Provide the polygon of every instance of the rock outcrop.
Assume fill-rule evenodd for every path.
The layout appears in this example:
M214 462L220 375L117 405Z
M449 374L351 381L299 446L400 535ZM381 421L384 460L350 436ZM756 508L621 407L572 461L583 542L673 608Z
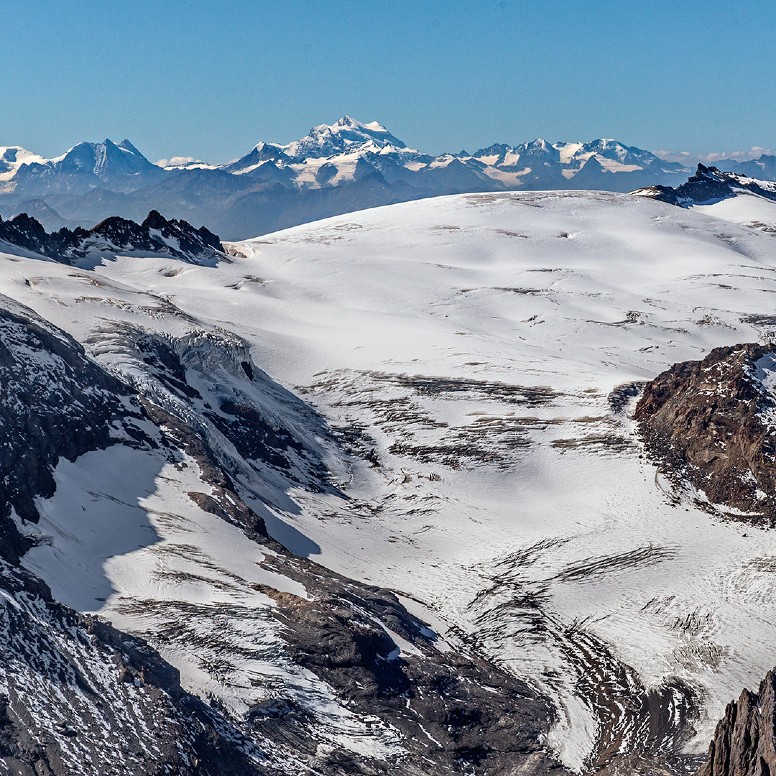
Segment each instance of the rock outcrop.
M770 776L776 772L776 676L772 670L762 682L757 693L744 689L738 701L729 704L722 720L718 723L713 740L710 745L707 760L698 772L698 776Z
M0 244L4 243L66 263L75 263L79 260L94 255L114 255L130 252L173 257L196 263L212 261L225 252L220 239L204 227L196 228L184 220L165 218L153 209L141 223L118 217L110 217L89 230L78 227L72 230L64 227L49 235L38 220L24 213L6 221L0 220Z
M717 505L727 517L770 526L776 521L776 441L773 430L776 419L776 396L773 390L776 379L776 355L772 346L751 343L714 349L704 360L678 363L647 384L634 413L648 454L656 460L661 470L676 486L694 488L697 503L712 509Z
M732 197L739 193L749 192L776 201L776 187L773 183L750 178L733 173L721 171L716 167L699 164L695 175L689 177L687 181L678 187L658 185L636 190L632 194L648 197L677 206L687 207L697 204L707 204Z

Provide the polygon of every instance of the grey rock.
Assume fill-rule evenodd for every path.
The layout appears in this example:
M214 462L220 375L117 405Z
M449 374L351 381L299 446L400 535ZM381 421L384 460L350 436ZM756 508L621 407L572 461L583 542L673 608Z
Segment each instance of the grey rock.
M718 724L708 752L707 760L698 772L698 776L768 776L776 772L776 675L771 670L762 682L757 693L744 690L737 702L730 703L727 707L723 718Z

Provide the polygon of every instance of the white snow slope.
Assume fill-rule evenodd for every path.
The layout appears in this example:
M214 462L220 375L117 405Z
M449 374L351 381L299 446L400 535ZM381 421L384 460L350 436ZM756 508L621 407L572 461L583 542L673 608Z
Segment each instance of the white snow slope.
M776 201L743 191L734 196L711 204L693 205L692 209L725 221L754 227L770 233L776 233ZM767 182L762 182L762 186L767 186Z
M258 477L242 484L278 539L340 573L401 592L406 604L459 649L479 648L557 698L561 716L550 741L570 767L582 769L607 724L622 736L624 750L639 734L623 705L632 684L665 689L678 715L680 682L696 691L701 715L687 751L702 752L726 703L776 664L776 608L772 580L776 533L747 528L674 501L642 455L630 421L607 398L615 386L649 379L676 361L700 357L714 346L763 338L776 326L772 313L776 281L776 241L767 233L626 194L554 193L462 195L397 205L321 221L232 246L234 259L211 269L158 258L123 257L88 270L0 254L0 292L14 297L78 338L99 360L126 374L132 370L100 337L108 322L123 321L178 337L202 328L232 331L249 342L255 363L315 405L335 429L349 430L357 452L373 451L380 464L331 448L329 464L349 499L290 487L284 501ZM104 559L103 571L116 593L85 607L116 619L132 596L166 600L171 593L127 573L127 563L141 572L149 557L129 552ZM201 573L191 594L199 602L220 599L201 586L232 575L253 581L243 546L230 556L223 541L202 539L225 573ZM586 689L591 673L603 675L615 664L631 667L617 676L624 687L604 714ZM73 504L106 474L96 466L63 464L59 479ZM166 493L193 489L188 484L171 487L169 470L141 506L165 543L161 505ZM32 550L29 562L69 604L84 599L83 588L68 595L61 566L45 561ZM188 517L202 531L215 531L204 515ZM192 676L192 687L219 691L201 677ZM80 524L92 520L85 499ZM192 525L169 519L179 533ZM125 614L118 625L132 629L132 619ZM187 508L174 498L176 516ZM56 511L56 495L44 514Z

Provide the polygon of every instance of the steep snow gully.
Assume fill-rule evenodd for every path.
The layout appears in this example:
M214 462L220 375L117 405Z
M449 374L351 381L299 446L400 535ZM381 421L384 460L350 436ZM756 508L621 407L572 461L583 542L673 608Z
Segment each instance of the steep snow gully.
M701 768L718 720L744 687L756 687L776 662L776 601L772 593L776 537L763 520L745 520L758 504L770 515L768 445L771 425L776 244L771 231L701 208L688 210L642 197L592 192L464 194L378 208L223 246L228 253L205 266L159 255L105 255L75 267L8 246L0 253L3 510L0 761L8 773L623 774L685 774ZM743 479L746 498L726 502L702 476L712 456L697 439L680 457L678 418L701 437L715 390L750 424L760 457L747 475L745 454L708 470ZM691 366L676 373L702 376L685 384L660 373L722 347L724 381ZM633 415L641 396L653 396L655 426ZM751 343L752 366L736 367L739 343ZM758 208L758 225L769 218L771 202Z

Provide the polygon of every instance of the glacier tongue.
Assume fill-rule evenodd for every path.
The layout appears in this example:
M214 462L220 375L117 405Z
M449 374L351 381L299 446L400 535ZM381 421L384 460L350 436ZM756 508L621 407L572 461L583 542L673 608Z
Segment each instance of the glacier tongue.
M544 743L551 711L535 690L477 654L438 647L439 636L408 611L392 592L345 578L302 558L295 558L268 535L267 527L284 526L296 545L306 537L282 521L300 511L304 493L345 501L325 462L339 446L317 413L258 369L243 338L195 318L162 297L81 270L33 259L5 256L10 269L47 270L47 275L15 275L34 296L47 289L50 317L70 319L100 364L88 359L68 336L9 299L19 337L5 337L16 361L9 374L46 390L41 404L18 402L10 407L21 416L29 410L56 420L78 408L62 446L47 458L32 450L40 471L17 501L20 511L7 528L16 534L24 569L47 583L63 611L95 614L145 642L131 670L103 676L99 691L126 702L114 684L149 682L157 672L165 679L152 685L173 699L162 721L201 731L190 740L181 733L179 742L186 769L164 751L143 761L188 774L207 758L224 757L214 773L388 773L399 764L407 774L447 773L452 766L485 764L492 771L520 764L539 774L556 767ZM42 692L9 701L9 719L23 721ZM66 771L56 764L53 774L83 770L93 749L71 750ZM83 715L62 736L94 736ZM11 742L26 765L31 761L14 727ZM132 747L121 719L112 735ZM32 394L25 381L13 390L19 400ZM84 660L107 639L103 634L85 649ZM58 677L44 670L42 680L48 693ZM50 716L63 715L68 698L61 696ZM29 437L43 448L58 436ZM137 714L150 713L145 695ZM307 555L320 550L308 539ZM83 304L96 314L86 319Z

